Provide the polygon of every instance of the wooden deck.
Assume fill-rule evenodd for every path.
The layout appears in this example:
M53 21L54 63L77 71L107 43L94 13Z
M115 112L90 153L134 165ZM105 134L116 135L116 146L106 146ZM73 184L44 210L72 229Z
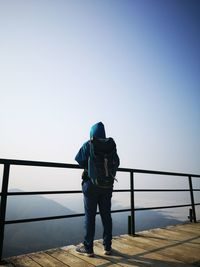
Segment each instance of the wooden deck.
M200 266L200 222L193 224L186 224L140 232L134 237L126 235L118 236L113 239L113 254L110 256L103 255L103 250L102 241L100 240L95 241L95 248L94 246L95 257L91 258L77 254L75 251L75 246L69 246L51 250L14 257L7 259L7 263L2 266L13 267L13 266L20 267L64 267L68 266L79 267L90 267L94 266L103 267L136 266L140 267L145 266L154 266L165 267L170 266L174 267L177 266L181 267Z

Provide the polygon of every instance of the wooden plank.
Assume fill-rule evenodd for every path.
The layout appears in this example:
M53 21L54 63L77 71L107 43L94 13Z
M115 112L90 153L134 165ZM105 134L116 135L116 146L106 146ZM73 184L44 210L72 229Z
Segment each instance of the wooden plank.
M24 266L33 267L41 267L41 265L40 265L31 259L29 256L25 255L26 256L22 255L24 256L19 256L10 258L9 262L13 264L16 267L23 267L21 266L26 267Z
M181 239L181 237L186 238L188 238L200 236L200 235L196 233L198 232L187 232L187 231L183 229L182 231L178 228L172 229L174 228L169 228L163 229L159 228L161 229L155 229L150 231L151 234L151 232L155 233L159 233L157 234L161 233L162 235L166 235L166 236L168 235L172 237L175 236L179 236Z
M195 236L199 236L200 238L200 229L194 229L184 228L186 229L182 228L176 228L172 229L172 228L167 229L169 228L165 229L168 231L179 232L180 234L184 233L185 235L189 235L191 237Z
M145 233L141 234L145 237L153 237L163 239L165 238L167 241L172 242L176 242L180 244L184 244L185 246L192 247L195 249L199 249L200 247L200 236L198 235L193 235L189 234L186 232L182 231L178 231L178 229L173 231L171 228L171 230L167 229L155 229L157 230L152 230L147 233L147 234Z
M114 264L108 260L105 259L96 254L95 253L95 257L88 257L84 255L79 255L81 254L76 253L75 248L77 247L73 246L68 247L62 248L65 250L69 253L87 262L88 263L89 263L95 266L104 266L115 267L119 267L119 265L115 264Z
M174 229L172 228L177 229L175 228L182 229L188 229L195 230L199 231L200 229L200 222L196 222L198 223L190 223L182 224L171 226L165 227L168 229L169 227L169 229L171 228Z
M42 266L45 267L66 267L67 265L61 262L53 257L52 257L46 253L44 252L40 252L38 253L33 253L29 254L29 257L40 265L40 267Z
M167 230L173 231L184 232L190 234L190 236L196 235L194 236L200 236L200 228L196 227L198 228L190 227L185 227L179 226L181 227L167 228Z
M171 236L167 235L167 241L171 240L172 244L166 245L159 248L156 248L156 242L159 243L157 242L159 241L154 241L152 237L158 237L160 238L159 242L164 242L163 238L164 234L163 235L159 228L159 235L157 230L153 230L148 232L148 237L151 236L151 239L148 240L152 242L151 243L152 247L154 247L154 252L158 253L165 256L171 257L178 260L182 261L186 263L191 264L196 261L200 260L200 252L199 248L192 248L186 244L179 242ZM142 239L137 239L137 243L136 245L143 248L147 248L145 242L142 242ZM146 240L145 237L144 240Z
M93 265L69 253L65 250L61 249L55 249L57 250L52 250L47 252L49 255L57 259L62 262L68 266L77 267L92 267Z
M129 256L134 256L139 254L142 253L146 252L147 251L143 248L137 247L138 246L133 246L127 243L125 239L119 238L114 238L112 242L112 246L115 251L119 251L117 252L120 253L124 256L128 255Z
M137 247L144 249L147 251L156 249L162 247L168 246L172 244L176 244L178 242L171 242L162 238L161 239L157 238L153 238L155 237L152 235L149 237L150 236L146 236L138 235L133 237L127 235L121 236L122 239L126 239L128 244L134 246L138 243L141 245Z
M14 265L10 263L6 264L0 264L1 267L14 267Z
M177 225L177 227L192 228L196 229L200 229L200 221L195 222L197 223L191 223L189 222L181 224L175 225L175 228Z
M169 229L169 231L172 231L177 232L181 234L185 234L183 233L191 235L189 236L191 237L200 237L200 230L198 229L197 228L195 233L192 229L192 231L185 229L173 229L175 230Z
M101 241L95 241L95 251L102 257L106 259L115 264L117 264L124 267L128 267L133 266L133 267L140 266L145 266L147 265L143 261L139 259L135 259L132 255L130 256L126 254L125 255L117 249L113 248L112 254L110 255L104 255L103 253Z
M189 240L198 239L198 236L193 234L194 235L186 233L188 232L181 231L181 232L177 229L173 231L168 229L153 229L153 230L141 232L139 234L140 236L148 238L154 238L160 240L166 240L166 241L174 243L175 242L185 241Z
M2 261L1 263L0 261L0 266L3 267L13 267L15 266L11 263L6 262Z
M137 244L137 241L135 241L135 237L130 237L130 240L121 237L120 243L116 243L117 240L115 240L113 246L118 249L123 253L123 257L127 257L127 255L129 259L131 255L133 260L134 258L135 264L137 260L139 262L143 262L143 264L153 266L173 266L181 266L184 264L180 261L175 259L170 258L166 255L161 255L156 253L156 250L154 253L154 247L152 247L152 244L149 240L147 243L145 239L144 241L145 245L143 247L143 239L141 238L140 237L142 246L138 247ZM141 250L138 254L138 248Z
M181 230L177 230L171 231L173 230L168 230L167 229L168 233L166 231L166 237L167 235L168 234L177 240L181 243L181 242L187 244L188 246L192 246L198 248L200 247L200 235L195 235L189 234L188 236L188 232L186 232Z

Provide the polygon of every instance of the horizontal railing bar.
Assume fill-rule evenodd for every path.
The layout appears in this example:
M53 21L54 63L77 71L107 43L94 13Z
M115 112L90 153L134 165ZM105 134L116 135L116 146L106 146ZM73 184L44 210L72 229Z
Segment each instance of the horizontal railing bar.
M32 166L38 167L36 166L43 167L47 167L64 168L69 168L78 169L82 169L79 165L75 164L61 163L48 162L32 161L23 160L5 159L0 159L0 164L4 164L6 163L12 165Z
M82 213L78 214L65 215L57 216L45 217L35 218L25 219L13 220L9 220L5 221L5 224L14 224L21 223L34 222L43 221L52 220L61 219L77 217L81 217L85 215L84 213ZM163 206L155 207L140 208L136 208L133 210L138 211L149 210L162 209L174 208L187 207L192 205L190 204L186 204L184 205ZM130 209L120 209L118 210L112 210L111 213L126 212L128 212L132 210ZM200 203L196 203L195 206L198 205L200 205ZM99 214L99 212L95 213L98 214Z
M117 171L122 172L129 172L127 173L133 172L133 169L129 168L118 168Z
M129 189L114 189L113 192L131 192L131 190Z
M80 190L73 190L71 191L37 191L21 192L8 192L7 195L10 196L25 195L38 195L53 194L71 194L82 193L82 191Z
M71 194L82 193L82 191L80 190L73 190L71 191L37 191L21 192L8 192L7 195L10 196L31 195L37 195L54 194ZM130 192L130 189L120 189L118 190L113 190L113 192ZM1 192L0 194L1 196Z
M150 174L164 175L173 176L185 176L189 177L188 176L200 178L200 175L195 174L181 173L173 172L157 171L147 170L137 169L133 169L131 170L135 173Z
M20 192L8 192L7 194L8 196L27 195L37 195L54 194L71 194L82 193L82 191L80 190L71 190L73 191L67 190L69 191L38 191ZM191 191L188 189L135 189L134 192L182 192L180 191L186 192ZM128 189L115 189L117 190L113 190L113 192L129 192L132 190ZM193 191L200 191L200 189L198 190L199 189L195 190ZM1 192L0 194L1 196Z
M9 220L5 221L5 224L14 224L21 223L34 222L43 221L52 220L61 219L77 217L81 217L85 215L84 213L80 213L80 214L62 215L58 216L45 217L35 218L25 219L13 220ZM130 209L121 209L117 210L113 210L110 212L114 213L121 212L127 212L132 210ZM96 214L100 214L98 211Z
M184 205L178 205L164 206L154 207L140 208L135 208L135 211L149 210L162 209L174 208L185 207L191 206L191 204L186 204ZM195 205L200 205L200 203L195 203Z
M116 210L112 210L111 213L125 212L128 212L132 210L129 208L127 209L122 209ZM99 214L99 213L100 212L96 213Z
M22 223L33 222L44 221L51 220L62 219L67 218L80 217L85 215L82 213L79 214L63 215L57 216L45 217L35 218L25 219L13 220L9 220L5 221L5 224L13 224Z
M184 192L191 191L188 189L134 189L134 192L178 192L182 191Z
M62 168L83 169L78 165L76 164L59 163L49 162L34 161L24 160L6 159L0 159L0 164L22 165L31 166L49 167ZM148 174L166 175L173 176L187 176L196 177L200 178L200 175L194 174L183 173L171 172L160 171L146 170L139 169L123 168L118 168L118 171L125 172L130 172Z

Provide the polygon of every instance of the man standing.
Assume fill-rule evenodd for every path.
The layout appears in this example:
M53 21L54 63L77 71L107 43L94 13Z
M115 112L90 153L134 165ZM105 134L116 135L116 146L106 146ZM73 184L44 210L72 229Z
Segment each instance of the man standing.
M84 170L82 177L83 180L82 185L82 189L84 197L85 221L85 233L83 245L76 248L76 252L90 257L94 257L93 243L95 232L95 220L97 208L97 204L99 206L99 210L103 226L103 242L105 254L110 256L112 247L112 228L111 205L111 201L114 181L117 169L119 165L119 158L117 154L115 142L112 138L106 138L105 129L103 123L99 122L92 126L90 133L90 140L83 144L75 158L75 159Z

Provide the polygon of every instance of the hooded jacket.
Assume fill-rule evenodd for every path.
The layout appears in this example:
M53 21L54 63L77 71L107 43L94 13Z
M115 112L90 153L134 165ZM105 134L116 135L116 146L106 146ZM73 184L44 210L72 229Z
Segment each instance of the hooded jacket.
M88 167L88 161L90 154L90 141L93 137L98 138L106 138L106 135L104 126L102 122L99 122L95 124L91 127L90 134L90 140L89 140L83 144L75 158L79 165L85 169L89 168ZM119 162L118 162L118 166L117 167L119 166ZM118 160L119 161L119 157Z

